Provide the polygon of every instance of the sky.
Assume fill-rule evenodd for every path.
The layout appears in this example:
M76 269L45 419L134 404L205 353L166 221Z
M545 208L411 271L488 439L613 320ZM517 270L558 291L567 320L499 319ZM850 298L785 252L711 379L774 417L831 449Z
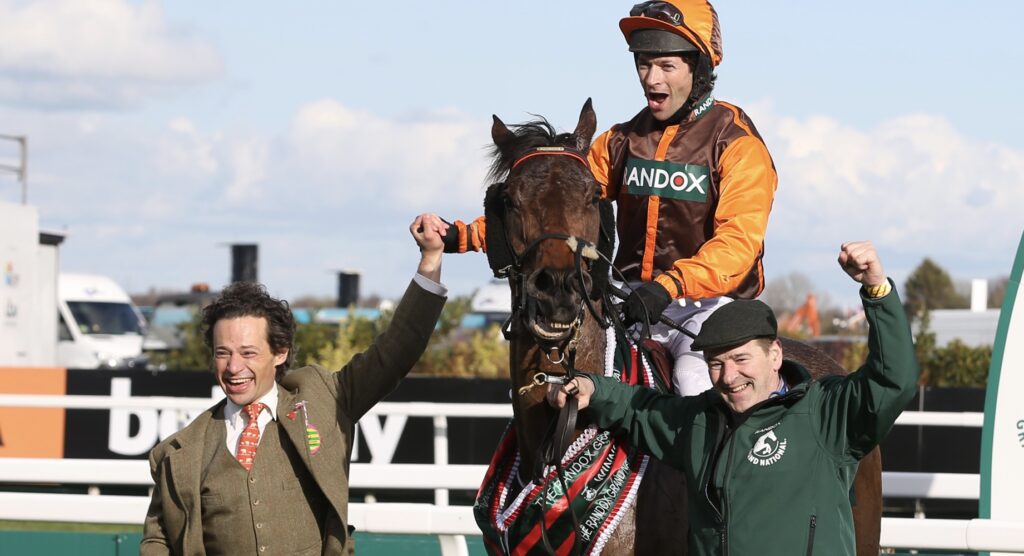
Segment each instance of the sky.
M592 97L600 131L629 118L645 105L632 62L617 23L633 3L577 0L496 2L338 2L55 0L0 0L0 134L29 136L28 200L39 209L42 228L68 234L60 252L62 270L108 274L131 292L185 289L197 281L218 288L230 280L230 243L259 243L259 278L278 297L333 296L336 270L359 270L364 294L398 297L414 272L419 255L407 229L415 215L428 211L466 220L481 214L492 113L513 124L542 114L561 130L572 131L585 100ZM835 4L808 0L775 2L719 1L724 53L714 96L740 106L751 116L773 156L780 181L767 233L765 265L768 281L799 271L836 304L856 304L856 290L834 262L841 242L871 238L897 285L927 256L961 280L1007 276L1024 227L1024 110L1024 80L1016 69L1024 55L1018 27L1024 13L1022 2L874 1ZM467 295L491 277L482 254L447 256L442 277L454 295ZM0 200L20 203L20 186L12 174L0 174ZM0 140L0 165L16 159L16 143Z

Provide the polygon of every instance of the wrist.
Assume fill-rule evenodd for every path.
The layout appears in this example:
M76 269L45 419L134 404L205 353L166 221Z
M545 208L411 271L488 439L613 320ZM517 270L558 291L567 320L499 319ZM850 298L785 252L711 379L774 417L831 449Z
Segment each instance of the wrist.
M465 230L465 225L457 219L455 223L450 223L443 219L441 220L450 226L443 237L443 251L447 253L460 253L466 249L460 247L460 241L464 234L461 230Z
M442 251L438 250L434 251L422 251L420 260L417 271L420 274L437 281L437 277L439 277L442 258Z
M576 375L575 380L580 391L586 393L586 395L591 396L596 390L596 384L592 376L587 373L581 373Z
M676 299L684 296L684 291L683 284L677 279L669 273L663 273L654 279L654 282L661 286L667 293L670 299Z
M661 301L670 302L672 298L671 292L663 284L656 280L645 283L645 284L641 287Z
M864 289L867 296L872 299L878 299L884 297L891 292L892 288L891 284L888 279L886 279L880 283L873 285L864 284Z

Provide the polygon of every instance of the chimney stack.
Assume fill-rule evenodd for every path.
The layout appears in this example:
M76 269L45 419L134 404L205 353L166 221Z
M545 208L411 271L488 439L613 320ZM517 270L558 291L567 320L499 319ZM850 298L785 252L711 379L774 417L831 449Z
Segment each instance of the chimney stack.
M232 266L231 273L231 283L242 282L250 282L254 283L258 281L258 244L231 244L231 251Z
M359 289L360 273L352 271L340 271L337 273L338 279L338 286L337 307L344 308L357 304L359 297Z

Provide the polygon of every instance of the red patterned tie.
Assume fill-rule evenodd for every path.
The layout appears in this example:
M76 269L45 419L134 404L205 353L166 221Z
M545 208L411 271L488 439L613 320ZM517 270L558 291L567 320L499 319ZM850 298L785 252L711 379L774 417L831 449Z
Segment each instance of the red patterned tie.
M248 416L249 421L240 438L236 455L237 459L246 470L250 470L253 464L254 459L260 436L258 417L266 405L262 403L255 403L244 406L244 409Z

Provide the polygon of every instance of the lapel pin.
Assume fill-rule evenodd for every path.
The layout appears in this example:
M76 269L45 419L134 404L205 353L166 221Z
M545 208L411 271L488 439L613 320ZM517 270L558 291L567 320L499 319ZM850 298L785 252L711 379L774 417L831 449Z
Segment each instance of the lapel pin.
M316 455L319 451L321 447L321 437L318 429L314 424L309 421L308 414L307 400L303 400L295 404L295 409L289 413L289 418L294 418L295 411L301 408L302 412L303 421L305 428L307 448L310 456Z

